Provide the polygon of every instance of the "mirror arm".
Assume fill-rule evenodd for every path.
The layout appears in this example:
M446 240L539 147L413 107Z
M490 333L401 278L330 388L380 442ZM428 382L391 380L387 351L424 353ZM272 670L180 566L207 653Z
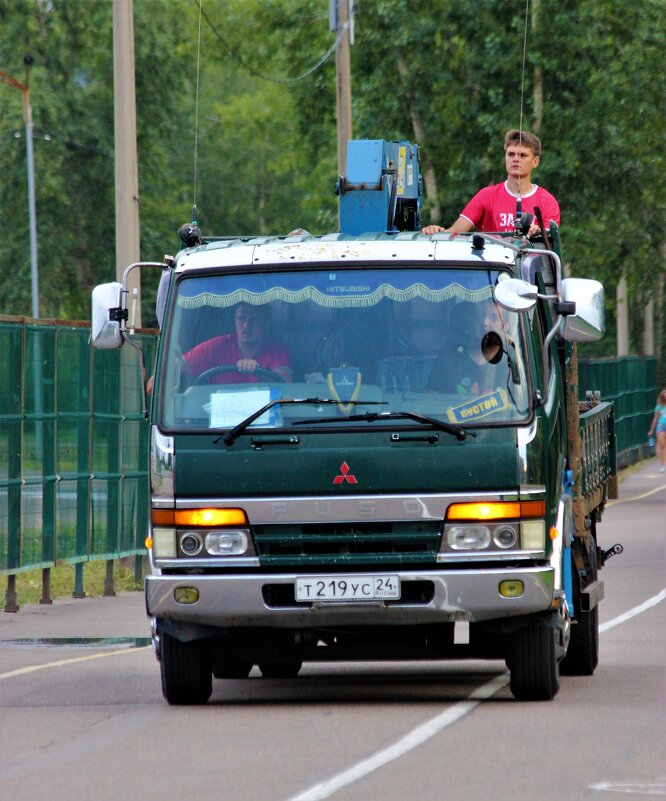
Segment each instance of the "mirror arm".
M144 267L158 267L163 270L169 266L164 262L137 262L131 264L124 269L122 280L122 289L123 293L127 294L128 290L127 291L128 276L134 269Z
M124 269L121 286L121 308L110 310L109 315L110 319L118 320L120 324L120 330L123 340L133 346L139 352L141 365L142 409L144 419L148 420L146 371L145 366L145 355L143 349L128 336L126 332L128 320L130 321L129 334L133 336L135 329L135 320L138 303L137 292L133 290L131 321L129 312L125 301L129 293L128 286L128 277L134 269L145 267L157 267L163 270L169 266L164 262L135 262Z
M142 406L143 417L146 421L149 419L149 415L147 405L147 386L146 379L145 354L142 347L124 334L123 333L123 338L126 342L137 350L139 354L141 366Z
M544 407L548 401L549 397L550 371L550 345L553 339L563 326L564 321L564 317L559 316L555 324L544 340L542 361L542 365L544 378L544 393L542 402Z
M537 255L550 257L555 267L556 290L558 297L561 293L562 289L562 266L560 257L555 251L549 250L520 249L520 254L524 257Z
M121 309L117 311L117 316L112 317L110 312L110 319L114 319L120 321L120 329L123 336L125 331L129 317L128 308L126 301L127 297L130 293L128 287L128 279L131 272L135 269L145 267L158 267L163 270L169 266L164 262L135 262L126 267L123 273L121 285ZM132 318L130 325L130 334L134 334L134 322L136 311L136 294L133 299ZM116 312L116 310L111 311Z

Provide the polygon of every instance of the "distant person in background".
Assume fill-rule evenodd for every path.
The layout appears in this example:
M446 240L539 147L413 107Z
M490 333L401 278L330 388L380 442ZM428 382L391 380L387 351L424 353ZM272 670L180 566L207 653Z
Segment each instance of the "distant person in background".
M663 389L658 396L654 414L651 426L648 432L648 437L651 437L656 431L656 440L657 452L661 473L666 472L666 389Z
M520 196L522 213L535 214L535 206L540 208L545 226L549 228L550 220L560 225L560 210L556 198L546 190L532 182L532 171L538 167L541 159L541 141L536 135L527 131L511 130L505 136L504 147L507 178L504 182L483 188L472 198L450 228L444 228L438 225L428 225L421 230L424 235L431 235L442 232L466 233L474 229L483 232L506 232L515 230L516 200ZM531 237L541 231L536 218L531 223L526 236Z

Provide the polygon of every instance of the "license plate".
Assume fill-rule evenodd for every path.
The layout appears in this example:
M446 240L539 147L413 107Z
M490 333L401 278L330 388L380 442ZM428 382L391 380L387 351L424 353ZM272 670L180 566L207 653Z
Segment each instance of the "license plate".
M400 579L397 575L381 576L350 575L346 576L329 577L311 576L296 578L295 591L296 600L301 602L371 601L375 600L400 599Z

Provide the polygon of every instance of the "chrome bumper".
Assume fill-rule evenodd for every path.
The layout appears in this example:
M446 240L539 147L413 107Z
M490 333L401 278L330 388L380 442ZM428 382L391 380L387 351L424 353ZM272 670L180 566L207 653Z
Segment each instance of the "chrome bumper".
M262 590L266 584L294 584L297 573L266 574L166 576L148 575L145 581L147 612L150 617L217 627L251 627L255 626L292 628L349 625L412 625L462 621L479 622L547 611L552 608L555 595L553 569L549 566L514 569L504 568L478 570L376 571L399 576L402 584L411 581L432 581L435 594L429 603L409 603L376 601L268 606L264 601ZM498 585L505 580L522 580L525 590L521 597L507 599L499 594ZM178 587L195 587L200 599L192 605L175 602L174 590ZM340 574L321 572L321 576Z

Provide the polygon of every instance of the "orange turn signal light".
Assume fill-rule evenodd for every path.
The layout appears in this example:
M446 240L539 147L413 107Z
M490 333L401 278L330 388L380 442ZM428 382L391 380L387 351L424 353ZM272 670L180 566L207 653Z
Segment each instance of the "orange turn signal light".
M196 509L175 510L153 509L151 515L152 522L154 526L188 527L193 526L210 527L231 526L247 526L247 518L244 510L231 508L200 508Z
M447 520L480 520L484 521L529 518L541 518L545 516L545 501L540 500L536 501L454 503L449 506L446 515Z

